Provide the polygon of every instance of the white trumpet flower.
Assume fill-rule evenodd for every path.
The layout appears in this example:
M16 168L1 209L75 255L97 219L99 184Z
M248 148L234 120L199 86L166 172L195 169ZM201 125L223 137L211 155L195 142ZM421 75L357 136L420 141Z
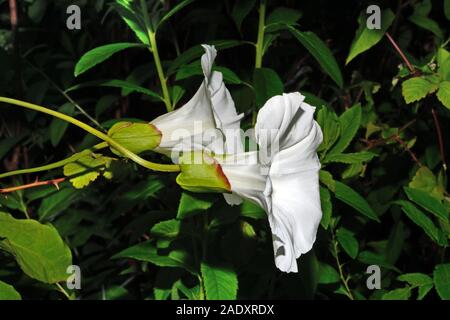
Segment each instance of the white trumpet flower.
M317 123L313 118L315 108L304 102L304 97L299 93L291 93L273 97L267 101L258 114L255 130L256 139L260 147L259 151L226 156L216 158L224 174L228 180L231 190L234 194L257 203L267 212L272 233L275 261L277 267L284 272L298 272L296 260L300 255L309 251L315 241L317 231L322 215L319 188L319 174L320 164L316 151L322 140L322 131Z

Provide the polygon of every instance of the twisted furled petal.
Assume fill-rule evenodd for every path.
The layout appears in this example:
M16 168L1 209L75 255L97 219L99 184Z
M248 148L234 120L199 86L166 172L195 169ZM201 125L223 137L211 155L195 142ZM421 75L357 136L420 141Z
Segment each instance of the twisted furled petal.
M238 151L242 151L242 142L238 139L233 137L238 135L242 115L237 115L234 103L229 92L223 82L222 73L211 70L217 53L214 46L203 45L205 52L201 58L201 64L205 78L200 87L190 101L180 108L176 110L159 117L150 122L162 133L161 144L154 150L168 155L172 155L172 159L176 161L176 156L180 151L187 150L196 150L205 149L219 153L225 153L234 149ZM229 137L230 142L224 142Z

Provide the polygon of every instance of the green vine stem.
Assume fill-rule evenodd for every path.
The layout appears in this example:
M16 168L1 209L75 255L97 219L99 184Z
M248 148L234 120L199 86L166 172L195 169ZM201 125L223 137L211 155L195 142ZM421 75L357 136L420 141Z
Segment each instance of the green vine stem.
M173 164L170 165L166 164L159 164L148 161L144 159L127 149L107 135L79 120L64 114L41 106L18 100L4 97L0 97L0 102L2 102L14 105L33 110L51 115L62 120L70 123L84 130L106 142L112 147L136 163L148 169L164 172L180 172L180 166Z
M264 44L265 19L266 11L266 0L261 0L260 4L259 13L258 33L257 36L256 51L255 68L260 68L262 67L262 63Z
M38 167L7 172L7 173L0 174L0 179L7 177L12 176L23 174L33 173L51 170L64 166L67 164L74 162L85 156L90 154L94 151L103 149L109 146L106 142L102 142L89 149L84 150L69 157L63 160L58 161L53 163Z
M173 111L173 108L167 84L167 79L166 79L160 58L156 38L156 29L154 32L151 27L146 0L141 0L141 7L144 17L144 21L151 47L151 51L153 55L154 60L157 72L160 82L164 101L166 108L168 112Z
M348 284L348 278L345 277L343 269L343 265L341 263L339 257L339 253L338 242L335 238L333 230L332 233L332 237L333 255L336 261L336 263L338 267L339 274L347 296L350 300L354 300L354 297L352 293Z

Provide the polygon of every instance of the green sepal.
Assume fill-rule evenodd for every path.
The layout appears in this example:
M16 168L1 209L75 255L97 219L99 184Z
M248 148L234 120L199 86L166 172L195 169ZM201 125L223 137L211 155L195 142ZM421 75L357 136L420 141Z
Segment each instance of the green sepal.
M231 186L222 169L221 165L212 157L208 153L200 151L191 152L185 153L180 157L180 160L181 173L177 176L176 181L183 189L193 192L206 192L227 193L231 193Z
M145 151L150 151L159 146L162 136L161 132L153 125L149 123L118 122L109 129L108 135L124 147L130 151L137 154L141 153ZM118 155L122 154L112 148L111 151Z

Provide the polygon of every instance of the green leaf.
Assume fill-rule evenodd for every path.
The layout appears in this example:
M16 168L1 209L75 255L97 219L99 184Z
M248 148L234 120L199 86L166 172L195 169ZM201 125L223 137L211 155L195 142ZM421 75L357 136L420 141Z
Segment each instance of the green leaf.
M422 228L425 232L434 242L439 243L439 232L437 228L434 224L432 220L428 218L425 214L411 203L412 202L401 200L394 202L401 206L403 212L417 225Z
M192 63L181 67L176 74L175 80L179 81L188 78L192 76L199 75L203 76L203 72L200 61L196 61ZM230 84L241 84L242 82L238 76L231 70L225 67L213 66L213 71L217 71L222 73L224 82Z
M319 266L319 284L326 284L337 283L340 281L340 277L338 272L337 272L335 268L325 263L320 263Z
M196 214L204 212L212 206L214 202L214 200L206 195L197 194L195 193L183 192L180 200L178 208L177 219L183 219L187 217L192 216Z
M349 145L355 136L359 128L361 123L362 111L361 105L359 103L345 111L343 114L341 114L338 120L340 125L341 130L340 131L341 135L338 141L334 147L330 150L330 154L335 154L342 153Z
M72 163L65 165L63 170L65 177L73 177L69 180L76 189L81 189L87 186L92 182L96 180L101 174L107 178L111 177L112 173L108 170L110 166L113 159L105 156L95 154L91 154L79 159Z
M88 87L94 87L98 86L105 87L112 87L124 89L128 90L127 94L134 92L138 92L149 96L155 99L163 101L163 99L160 95L153 91L148 89L129 82L117 79L113 79L111 80L99 80L91 81L73 86L65 91L68 92Z
M402 94L407 104L420 100L424 98L429 94L437 90L439 85L433 81L429 81L432 79L429 77L415 77L402 82Z
M355 238L353 233L346 229L341 227L337 230L336 234L338 242L349 256L354 259L357 257L359 249L359 245L357 239Z
M418 26L425 29L430 31L435 34L438 38L443 39L443 34L438 24L433 20L428 17L429 13L431 12L432 6L430 0L425 0L420 3L414 5L414 12L409 18L409 20Z
M424 285L419 287L417 300L422 300L434 286L434 284L427 284L429 285Z
M171 239L175 238L179 235L181 226L181 222L179 220L171 219L172 220L168 220L160 222L153 226L151 230L152 235L163 238L167 238Z
M335 181L331 173L325 170L320 170L319 172L319 176L320 182L326 186L330 191L335 192Z
M255 4L256 0L248 0L244 1L236 1L234 5L231 13L231 17L232 17L235 23L238 30L240 31L241 29L242 23L251 11Z
M341 154L331 154L331 152L325 156L325 159L321 162L325 164L332 162L338 162L348 164L353 164L357 163L370 161L372 158L376 156L376 154L371 152L366 151L362 151L362 152L353 153Z
M382 296L382 300L407 300L410 298L411 292L411 288L407 287L403 288L401 288L390 291L389 291Z
M255 92L256 104L258 107L262 107L268 99L276 95L282 94L284 90L284 85L277 73L273 70L268 68L258 68L254 70L253 77L253 84Z
M285 7L278 7L271 12L268 16L265 22L266 26L265 27L265 32L274 32L286 28L286 26L290 26L295 25L298 20L302 17L302 13L297 10Z
M321 206L323 214L322 216L321 223L322 227L326 230L327 230L331 219L332 211L332 207L331 196L329 190L321 186L320 187L320 194Z
M70 250L61 238L54 226L41 224L34 220L20 220L13 218L10 214L0 212L0 248L13 255L21 268L28 276L37 280L50 284L66 280L68 276L66 272L68 266L72 265L72 258Z
M322 68L335 82L338 86L342 88L343 84L343 79L341 71L335 59L330 50L320 38L314 33L310 31L306 32L301 32L290 26L288 28L295 37L308 51L318 62Z
M421 206L445 222L448 222L448 218L449 214L447 209L445 207L439 200L434 197L430 196L427 192L421 190L408 187L404 187L405 192L410 200Z
M450 81L442 81L439 85L439 87L438 91L436 95L438 99L446 108L450 109Z
M409 274L404 274L400 275L397 279L401 281L406 282L412 286L422 286L426 285L433 284L433 279L427 275L422 273L407 273Z
M20 300L22 299L20 294L16 291L14 287L4 282L0 281L0 301L9 300Z
M77 198L80 194L74 189L70 188L63 188L62 190L58 191L51 195L46 197L42 202L38 210L39 221L47 221L51 219L56 215L61 213L71 206L71 205Z
M98 64L106 60L116 53L129 48L139 47L143 47L143 45L134 43L114 43L95 48L89 51L82 56L76 65L74 75L76 77L87 71Z
M185 0L179 3L175 6L168 12L164 15L164 17L160 20L155 29L155 31L165 22L171 17L179 11L185 7L193 2L195 0Z
M51 142L54 147L58 145L60 142L63 136L69 125L69 123L65 121L55 118L53 118L51 123L49 129L50 138ZM58 110L60 112L67 115L72 116L74 113L75 108L73 104L69 102L61 106Z
M201 263L201 272L204 283L206 294L207 300L233 300L237 298L238 281L237 276L235 272L229 268L222 267L216 266L211 266L205 263Z
M242 203L240 210L242 216L247 217L258 220L261 219L266 219L267 215L264 210L258 205L250 201L246 200L245 199Z
M432 196L440 200L444 199L443 198L443 186L439 185L437 179L433 173L428 167L422 166L417 171L411 182L409 183L409 187L421 190L427 192Z
M335 181L336 185L336 192L335 194L337 198L352 207L365 216L375 221L379 222L379 218L373 210L365 199L350 187L338 181Z
M371 29L367 28L367 18L364 12L358 18L359 27L357 30L354 38L350 48L349 54L346 60L346 65L358 55L369 49L378 43L383 37L389 27L392 23L395 17L394 13L390 9L382 10L381 17L381 29Z
M330 149L339 137L340 133L340 126L337 115L331 110L326 107L322 107L319 111L317 115L317 121L321 128L323 133L323 140L322 144L318 148L319 151L326 151Z
M434 284L437 292L441 298L441 299L446 300L450 300L450 264L446 263L448 264L442 264L436 265L433 274Z
M147 241L136 245L126 249L113 256L111 259L128 258L134 259L136 260L149 262L157 266L162 267L179 267L184 268L192 273L196 272L192 269L190 258L189 255L186 251L182 250L177 250L171 251L168 255L160 254L155 246L149 241Z
M110 6L114 7L121 17L132 31L133 31L139 40L146 45L150 45L149 40L148 33L147 35L145 24L142 17L138 16L136 12L140 11L136 8L137 2L133 2L133 0L116 0L114 4L113 2Z
M444 0L444 13L448 21L449 19L450 21L450 1L446 0Z

